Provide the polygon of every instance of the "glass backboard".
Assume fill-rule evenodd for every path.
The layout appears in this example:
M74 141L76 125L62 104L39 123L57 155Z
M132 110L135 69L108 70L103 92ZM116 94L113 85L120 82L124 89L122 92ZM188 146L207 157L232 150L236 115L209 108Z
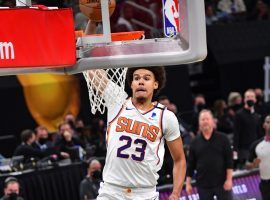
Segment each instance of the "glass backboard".
M80 58L77 63L73 68L66 69L71 72L75 72L85 70L91 68L131 67L144 66L155 66L184 64L203 60L206 56L207 52L206 43L205 18L204 9L204 0L155 0L134 0L132 1L122 1L118 3L115 11L110 20L110 25L103 19L103 26L100 27L101 32L108 33L108 31L114 32L141 31L145 32L145 40L138 40L119 42L112 42L104 37L104 41L100 41L95 44L92 44L99 39L95 38L85 37L81 38L77 44L79 49L78 57ZM111 30L106 30L109 26Z
M101 0L102 14L103 21L98 26L98 30L99 36L83 36L78 38L76 43L77 51L77 62L75 65L67 66L48 67L44 66L37 68L22 67L14 69L5 68L0 70L0 75L7 75L25 73L47 72L71 74L79 73L88 69L103 68L131 67L148 66L164 66L184 64L200 61L207 56L205 15L204 6L204 0L116 0L116 8L112 16L109 19L108 0ZM111 33L127 32L133 32L136 31L144 31L144 40L111 41ZM79 5L73 5L75 20L75 30L83 30L88 20L79 10ZM61 49L58 53L61 54Z

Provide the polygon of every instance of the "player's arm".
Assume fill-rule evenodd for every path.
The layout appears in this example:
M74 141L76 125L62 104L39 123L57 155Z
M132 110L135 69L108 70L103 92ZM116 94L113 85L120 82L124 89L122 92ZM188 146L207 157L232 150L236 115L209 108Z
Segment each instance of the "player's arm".
M246 168L249 169L258 168L261 161L257 156L256 152L256 148L258 144L259 144L261 140L259 140L254 142L253 142L250 149L250 153L249 155L248 162L246 164Z
M93 70L88 70L87 72L88 79L92 80L95 89L96 89L100 92L100 96L102 94L106 87L109 81L106 77L107 77L106 72L102 69L97 69ZM85 34L87 35L91 34L95 34L96 32L96 22L89 20L85 30ZM102 81L102 82L100 81L101 79Z
M186 192L189 194L191 194L193 188L192 187L192 183L191 185L192 178L194 174L194 170L196 169L196 159L195 155L196 155L194 150L193 147L195 143L194 144L194 140L193 140L190 145L189 150L189 152L187 164L187 170L186 187Z
M173 190L171 195L169 199L172 200L178 200L181 192L182 190L184 180L186 172L186 161L183 149L183 145L181 137L178 137L178 138L172 141L167 141L167 144L174 163L173 170Z
M224 155L226 171L226 179L223 185L224 190L226 190L228 191L232 189L233 183L233 153L229 139L225 136L223 136L223 142L224 146L223 148L224 152L223 156Z

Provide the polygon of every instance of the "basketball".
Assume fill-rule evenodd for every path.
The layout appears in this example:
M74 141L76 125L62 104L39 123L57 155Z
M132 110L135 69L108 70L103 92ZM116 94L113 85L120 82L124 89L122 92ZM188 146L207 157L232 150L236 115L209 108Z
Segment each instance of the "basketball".
M93 21L99 22L102 21L101 3L100 0L80 0L79 3L79 7L82 13L87 16L87 17ZM111 16L113 13L115 9L116 4L115 0L109 0L109 15Z

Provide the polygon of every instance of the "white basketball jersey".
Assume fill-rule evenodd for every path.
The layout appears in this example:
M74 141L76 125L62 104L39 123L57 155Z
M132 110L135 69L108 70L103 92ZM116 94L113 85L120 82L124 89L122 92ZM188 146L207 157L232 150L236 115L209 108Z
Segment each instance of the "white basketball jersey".
M118 114L115 114L113 120L111 116L107 118L111 120L108 125L106 141L107 139L107 150L106 161L103 173L103 180L108 183L126 187L152 187L157 185L158 173L163 163L165 149L164 148L164 138L169 141L172 141L180 136L179 125L175 115L170 111L169 111L162 105L157 103L154 108L144 113L138 110L133 104L130 97L123 105ZM113 115L109 111L107 115Z

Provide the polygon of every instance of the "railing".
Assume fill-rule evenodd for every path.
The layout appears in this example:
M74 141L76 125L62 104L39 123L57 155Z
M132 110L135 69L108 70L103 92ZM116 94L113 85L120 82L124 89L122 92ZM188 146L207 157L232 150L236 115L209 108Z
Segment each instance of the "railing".
M265 102L268 102L270 98L270 57L265 57L264 72L265 77L264 84L264 98Z

